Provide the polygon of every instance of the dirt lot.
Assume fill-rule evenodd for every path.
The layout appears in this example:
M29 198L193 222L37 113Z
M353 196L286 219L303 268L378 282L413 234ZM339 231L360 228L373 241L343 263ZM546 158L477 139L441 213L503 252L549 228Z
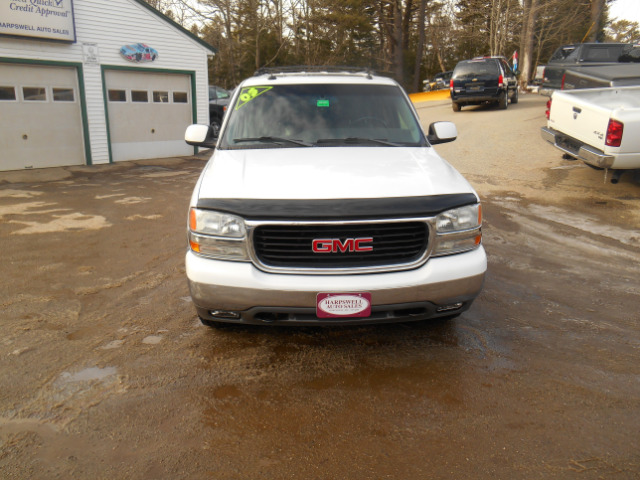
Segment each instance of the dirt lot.
M457 141L437 149L473 183L483 199L485 214L484 240L490 263L484 291L472 308L456 320L354 328L238 328L215 330L201 326L190 302L184 271L186 209L191 190L204 163L203 158L170 159L101 166L0 173L0 248L2 252L0 368L0 478L155 479L464 479L635 479L640 477L640 186L629 174L617 185L603 182L603 173L564 159L540 138L545 99L536 95L524 96L506 111L473 107L454 114L446 101L418 104L423 122L454 119L460 133Z

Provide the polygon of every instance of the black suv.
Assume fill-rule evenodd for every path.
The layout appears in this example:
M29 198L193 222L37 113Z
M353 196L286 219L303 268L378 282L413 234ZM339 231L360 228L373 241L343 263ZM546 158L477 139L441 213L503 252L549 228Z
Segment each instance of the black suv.
M219 130L232 93L218 86L209 86L209 102L210 124L216 132Z
M488 103L496 103L500 109L506 109L509 101L514 104L518 102L518 89L516 76L504 57L479 57L471 60L460 61L455 68L450 83L450 94L454 112L458 112L465 105L478 105Z

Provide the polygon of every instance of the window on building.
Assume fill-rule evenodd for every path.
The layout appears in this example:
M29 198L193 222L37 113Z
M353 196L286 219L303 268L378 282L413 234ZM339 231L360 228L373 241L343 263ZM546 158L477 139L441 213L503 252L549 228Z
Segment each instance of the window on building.
M112 102L126 102L126 91L122 90L110 89L108 92L108 100Z
M187 92L173 92L173 102L176 103L188 103L188 96Z
M144 103L148 102L148 93L149 92L145 91L132 90L131 93L131 101L134 102L140 103Z
M153 94L153 102L156 103L168 103L169 101L169 95L167 91L154 91Z
M23 87L23 99L26 101L46 101L46 91L45 87Z
M0 101L15 101L16 99L16 94L15 87L11 86L0 86Z
M72 102L75 100L73 88L59 88L55 87L52 89L53 95L53 102Z

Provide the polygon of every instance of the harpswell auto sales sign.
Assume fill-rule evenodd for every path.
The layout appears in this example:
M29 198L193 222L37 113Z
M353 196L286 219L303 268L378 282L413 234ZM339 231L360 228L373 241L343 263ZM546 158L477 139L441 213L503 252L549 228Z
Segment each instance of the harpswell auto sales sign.
M68 42L75 42L75 32L72 0L0 0L0 35L7 35Z

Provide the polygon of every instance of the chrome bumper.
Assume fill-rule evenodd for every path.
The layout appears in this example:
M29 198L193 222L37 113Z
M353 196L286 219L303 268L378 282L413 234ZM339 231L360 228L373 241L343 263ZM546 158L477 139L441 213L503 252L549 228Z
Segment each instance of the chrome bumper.
M376 323L383 323L440 317L459 313L467 309L482 289L487 262L485 250L481 247L470 252L431 259L422 266L413 270L397 272L354 275L293 275L266 273L245 262L232 262L204 259L188 251L186 259L187 277L192 298L199 315L205 319L235 323L297 325L322 325ZM316 295L323 292L371 292L372 310L371 318L321 319L316 316Z
M579 148L575 149L568 147L563 140L563 135L553 129L546 127L541 127L541 135L543 139L561 151L594 166L602 168L611 168L615 160L614 156L604 154L604 153L586 145L581 145Z

